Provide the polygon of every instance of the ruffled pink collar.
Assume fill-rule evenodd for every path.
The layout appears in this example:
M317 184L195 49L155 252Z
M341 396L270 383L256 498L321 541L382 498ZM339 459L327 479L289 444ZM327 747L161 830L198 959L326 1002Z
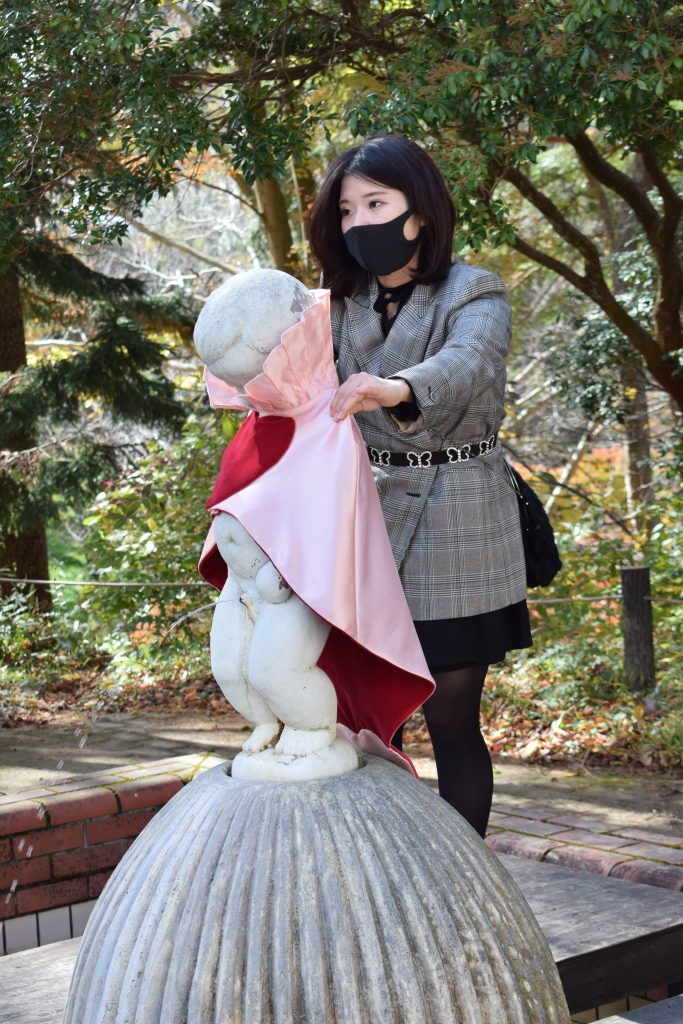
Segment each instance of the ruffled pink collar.
M336 389L338 381L335 369L330 317L330 294L328 289L313 290L316 301L312 306L304 310L300 320L282 334L280 342L267 357L261 372L245 384L243 392L221 380L205 367L204 378L211 407L250 410L266 414L285 414L309 402L325 390Z

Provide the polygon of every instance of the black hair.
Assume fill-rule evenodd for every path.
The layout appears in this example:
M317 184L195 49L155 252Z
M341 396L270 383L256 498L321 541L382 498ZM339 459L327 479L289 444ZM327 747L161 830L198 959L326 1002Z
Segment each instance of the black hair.
M424 223L420 238L417 269L413 273L413 280L418 283L435 283L446 277L452 264L452 243L455 224L455 210L443 177L428 154L415 143L403 136L386 135L369 138L340 155L329 170L311 210L309 221L309 239L312 250L322 268L322 286L330 289L332 298L347 296L367 289L368 275L350 253L344 243L339 206L342 178L352 173L378 184L403 192L412 211L421 217Z

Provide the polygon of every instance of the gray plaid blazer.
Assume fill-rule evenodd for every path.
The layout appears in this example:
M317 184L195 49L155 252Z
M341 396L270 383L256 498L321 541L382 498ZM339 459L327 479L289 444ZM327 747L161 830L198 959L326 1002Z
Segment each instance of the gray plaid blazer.
M400 421L387 408L355 415L365 442L379 450L423 452L484 440L497 431L504 417L505 359L510 337L511 310L506 288L498 276L457 260L446 279L438 285L416 285L384 340L380 314L372 309L379 289L373 277L368 292L332 302L332 329L340 382L360 371L383 377L399 377L410 383L420 412L416 420ZM396 563L413 619L422 620L467 616L491 611L522 600L526 595L526 577L517 498L505 472L499 441L487 454L459 463L420 467L372 466Z

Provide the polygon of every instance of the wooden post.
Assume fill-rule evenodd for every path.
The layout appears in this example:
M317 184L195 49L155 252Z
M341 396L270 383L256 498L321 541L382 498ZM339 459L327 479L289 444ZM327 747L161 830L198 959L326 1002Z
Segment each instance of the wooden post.
M652 611L649 567L621 567L622 598L622 625L624 640L624 677L628 688L635 692L641 692L653 688L655 684L655 672Z

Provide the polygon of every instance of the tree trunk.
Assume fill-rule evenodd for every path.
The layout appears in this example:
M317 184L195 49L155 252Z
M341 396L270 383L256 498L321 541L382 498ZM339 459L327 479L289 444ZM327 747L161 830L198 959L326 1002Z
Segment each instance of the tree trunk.
M11 372L26 364L26 346L18 276L16 267L12 266L6 271L0 274L0 371Z
M49 579L48 570L48 552L46 532L42 524L15 536L5 536L0 554L0 568L4 575L7 569L19 579ZM39 611L49 611L52 606L50 586L38 584L21 587L27 591L35 591L37 607ZM0 593L6 595L17 590L17 585L0 584Z
M275 268L288 273L296 273L296 261L292 252L292 237L285 197L279 181L273 177L255 182L255 191Z
M16 266L0 274L0 370L13 373L26 363L26 348L19 281ZM44 526L40 524L28 528L19 535L2 537L0 544L0 568L4 573L8 571L20 578L49 579L47 539ZM37 603L40 610L47 611L51 608L51 596L49 586L39 584L35 589ZM30 437L15 437L10 450L19 451L32 446L35 440ZM5 584L0 588L0 592L7 594L10 588Z
M646 386L643 374L635 367L628 365L623 367L621 375L626 413L624 428L625 472L625 484L628 510L631 514L638 505L652 505L656 496L652 472L650 442L651 438ZM656 520L640 511L635 517L635 524L638 533L648 539Z
M655 501L656 495L651 463L651 438L646 379L639 368L628 363L623 365L621 375L626 415L624 427L625 471L624 478L628 512L632 513L637 505L650 505ZM622 211L622 216L615 220L614 235L618 243L616 249L621 251L627 247L636 227L636 219L632 210L627 207ZM640 511L635 517L634 524L639 535L646 543L657 520ZM629 167L629 173L645 189L650 183L641 157L635 154ZM627 288L620 276L618 266L614 265L613 288L616 295L621 295Z

